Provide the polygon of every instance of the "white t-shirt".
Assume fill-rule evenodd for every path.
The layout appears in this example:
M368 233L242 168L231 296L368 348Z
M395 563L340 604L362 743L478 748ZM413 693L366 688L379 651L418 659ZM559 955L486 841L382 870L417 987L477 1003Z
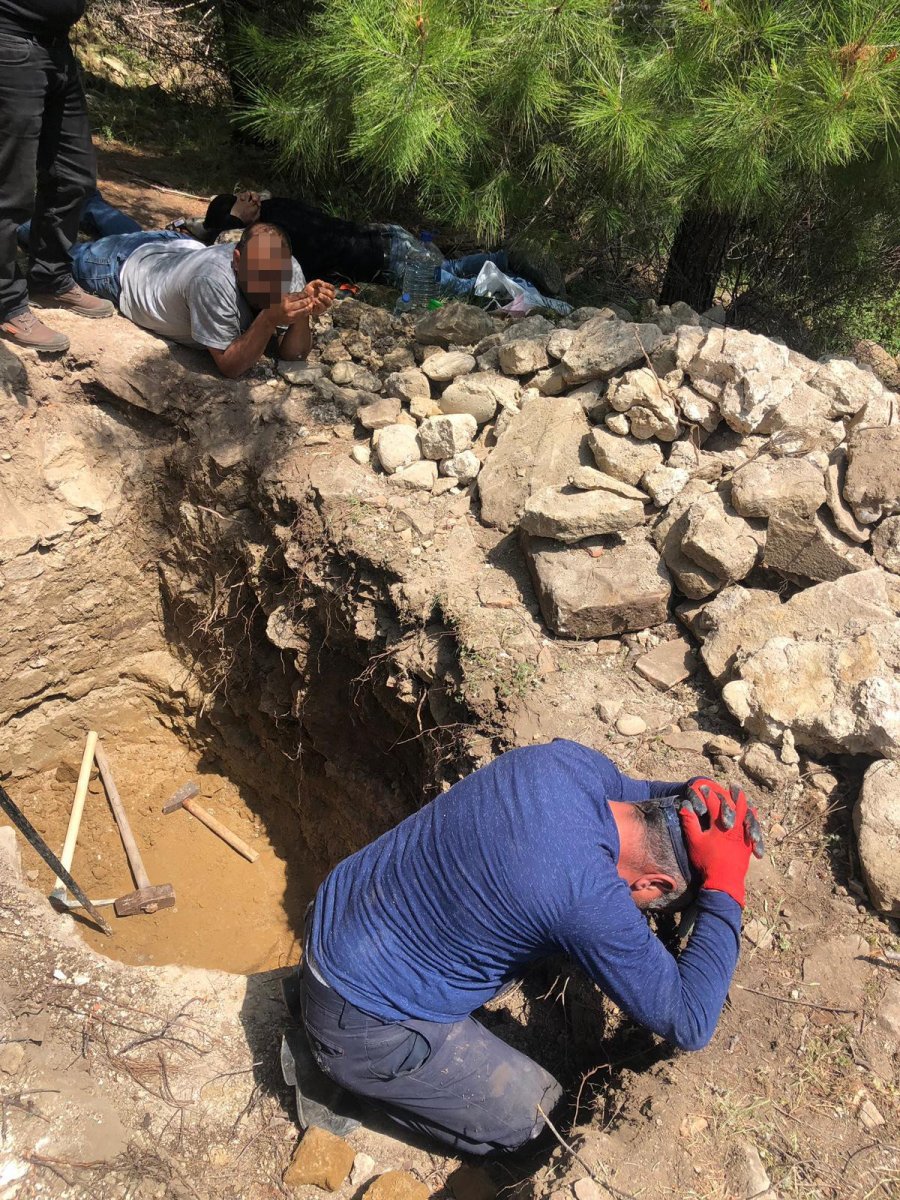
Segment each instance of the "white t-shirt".
M126 259L120 274L120 307L122 314L139 326L190 346L224 350L248 328L256 315L240 290L233 266L234 245L230 244L207 246L193 239L185 238L149 243L139 248ZM292 259L291 292L300 292L306 285L304 274L296 260Z

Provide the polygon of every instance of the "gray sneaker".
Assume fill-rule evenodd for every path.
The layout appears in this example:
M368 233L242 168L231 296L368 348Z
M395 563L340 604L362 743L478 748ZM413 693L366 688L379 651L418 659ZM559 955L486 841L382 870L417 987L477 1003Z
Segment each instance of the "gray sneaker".
M0 324L0 334L8 340L23 347L28 347L44 353L63 353L69 349L70 343L68 336L51 328L38 319L29 308Z

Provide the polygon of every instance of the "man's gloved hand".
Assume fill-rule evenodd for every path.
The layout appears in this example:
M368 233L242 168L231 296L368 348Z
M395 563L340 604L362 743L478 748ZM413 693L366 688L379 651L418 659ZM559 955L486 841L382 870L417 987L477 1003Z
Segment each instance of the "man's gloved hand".
M764 851L756 811L749 807L745 793L736 787L726 788L710 779L698 778L689 783L685 804L679 812L689 858L702 877L704 888L723 891L732 896L743 908L745 901L744 881L748 869L751 852L760 859ZM708 816L708 827L704 828L700 818Z

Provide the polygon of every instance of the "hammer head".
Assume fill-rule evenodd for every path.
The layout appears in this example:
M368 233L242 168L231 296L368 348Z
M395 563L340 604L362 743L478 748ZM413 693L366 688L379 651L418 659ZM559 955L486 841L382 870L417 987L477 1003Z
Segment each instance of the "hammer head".
M162 810L163 814L168 814L183 806L185 801L199 794L199 787L193 782L188 782L176 791L167 803L163 806Z
M176 900L173 885L167 884L142 888L118 898L114 901L114 910L117 916L122 917L143 913L149 915L163 908L174 907Z

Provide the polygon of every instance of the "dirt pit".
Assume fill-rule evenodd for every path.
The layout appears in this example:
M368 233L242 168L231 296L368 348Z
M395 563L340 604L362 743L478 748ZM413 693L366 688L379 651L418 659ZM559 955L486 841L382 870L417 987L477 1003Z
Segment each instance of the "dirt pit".
M298 962L303 912L319 881L299 832L298 818L283 801L236 786L219 764L149 716L144 727L134 730L133 740L105 743L115 779L152 884L172 883L177 906L152 914L118 918L111 905L101 910L114 930L111 939L98 931L88 919L75 916L86 941L103 955L134 965L186 964L249 975ZM124 849L95 765L71 872L92 899L114 898L135 890ZM15 786L15 798L53 849L61 850L74 795L82 746L74 747L55 770L45 771ZM243 858L184 809L164 816L161 810L177 788L192 779L201 791L195 800L260 854L253 864ZM29 881L48 894L53 885L53 874L33 853L26 852Z

